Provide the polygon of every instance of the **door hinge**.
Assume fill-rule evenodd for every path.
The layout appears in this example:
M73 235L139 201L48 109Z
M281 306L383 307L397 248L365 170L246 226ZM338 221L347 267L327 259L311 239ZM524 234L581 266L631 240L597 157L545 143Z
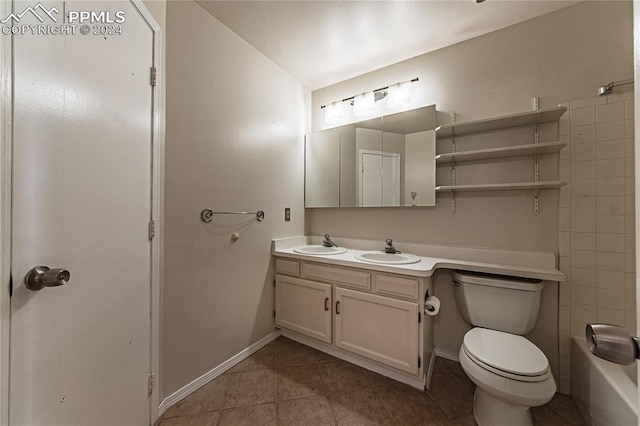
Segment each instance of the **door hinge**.
M276 310L274 310L273 313L273 317L276 318Z
M157 375L153 372L151 372L150 374L149 372L148 383L148 395L150 395L153 393L153 389L155 385L155 375Z
M276 280L274 280L273 282L273 286L275 289L276 285Z
M9 279L9 296L11 299L13 292L13 281L12 274L10 274Z
M157 68L155 67L151 67L150 74L150 83L153 87L157 86Z
M418 323L421 323L421 314L422 313L418 312Z
M421 366L421 357L418 357L418 368L422 367Z
M155 236L155 222L154 220L150 220L148 226L148 236L149 240L153 240L153 239Z

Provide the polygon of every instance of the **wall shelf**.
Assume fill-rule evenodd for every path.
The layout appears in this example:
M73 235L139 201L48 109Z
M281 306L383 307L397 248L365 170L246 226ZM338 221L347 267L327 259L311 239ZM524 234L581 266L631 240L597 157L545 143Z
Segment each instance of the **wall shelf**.
M507 190L521 190L532 189L536 190L543 189L556 189L567 184L566 182L560 181L546 181L544 182L533 182L511 183L485 184L460 185L442 186L435 187L436 192L455 192L484 191Z
M448 125L443 125L436 128L436 134L438 138L448 138L470 134L494 131L517 127L557 121L567 111L565 106L549 108L485 119L461 123L456 123Z
M436 164L448 164L455 161L456 163L486 159L504 158L513 157L535 155L557 153L567 145L563 142L548 142L546 143L530 144L506 147L493 148L442 154L435 156Z

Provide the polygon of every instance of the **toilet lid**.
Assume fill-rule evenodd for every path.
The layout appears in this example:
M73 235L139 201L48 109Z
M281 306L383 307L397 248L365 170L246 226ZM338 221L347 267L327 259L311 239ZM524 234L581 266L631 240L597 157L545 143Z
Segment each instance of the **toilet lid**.
M539 376L545 374L549 369L549 363L543 352L531 342L522 336L478 327L471 330L464 335L463 344L468 353L477 360L495 369L522 376Z

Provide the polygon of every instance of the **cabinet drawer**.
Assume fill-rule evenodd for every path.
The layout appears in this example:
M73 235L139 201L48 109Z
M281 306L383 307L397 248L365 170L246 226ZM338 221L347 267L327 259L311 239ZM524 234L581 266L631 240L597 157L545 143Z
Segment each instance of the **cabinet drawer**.
M389 275L376 274L375 283L375 290L377 293L384 294L417 300L419 296L419 279L415 278L401 277Z
M371 274L367 272L351 269L313 264L309 263L302 263L301 270L301 276L310 279L315 279L357 288L360 289L371 290Z
M293 276L299 276L299 262L295 261L280 259L277 258L275 261L275 269L277 274L283 274Z

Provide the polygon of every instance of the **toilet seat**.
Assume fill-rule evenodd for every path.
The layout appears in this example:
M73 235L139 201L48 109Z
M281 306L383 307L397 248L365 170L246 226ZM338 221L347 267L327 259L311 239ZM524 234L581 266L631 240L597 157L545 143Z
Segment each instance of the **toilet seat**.
M471 330L465 334L462 347L466 355L477 365L489 371L502 377L518 381L531 382L545 381L551 374L547 358L539 348L522 336L478 327Z

